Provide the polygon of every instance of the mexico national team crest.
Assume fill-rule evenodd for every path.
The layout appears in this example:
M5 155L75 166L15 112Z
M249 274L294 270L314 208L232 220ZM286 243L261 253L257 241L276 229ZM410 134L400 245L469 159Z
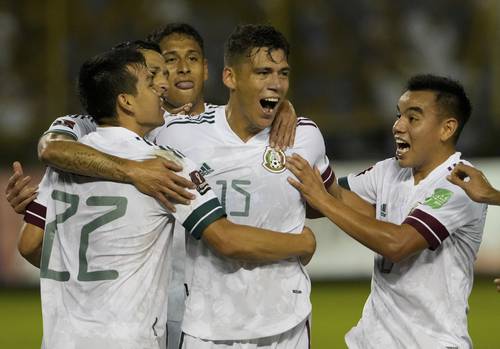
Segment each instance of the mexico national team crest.
M285 153L281 150L277 150L267 146L263 156L263 164L264 168L273 173L282 173L285 169L286 158Z

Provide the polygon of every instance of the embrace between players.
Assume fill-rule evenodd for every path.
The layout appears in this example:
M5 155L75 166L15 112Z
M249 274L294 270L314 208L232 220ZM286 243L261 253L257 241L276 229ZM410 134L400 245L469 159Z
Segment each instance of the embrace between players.
M223 80L230 93L226 106L207 105L203 97L203 85L209 74L200 33L187 24L170 24L152 33L147 40L122 44L83 63L78 80L80 100L90 116L72 115L57 118L39 142L39 157L50 166L38 188L30 185L17 162L5 193L15 211L26 215L19 243L20 254L40 269L45 348L231 348L310 348L311 284L305 268L315 250L314 234L304 225L306 216L325 216L358 241L375 252L372 288L359 323L344 337L349 348L472 348L467 328L467 301L473 283L473 265L482 237L487 205L472 201L460 187L476 183L468 166L454 147L472 109L461 84L447 78L431 75L412 76L399 100L393 131L397 155L362 172L335 180L320 131L312 119L297 117L286 97L289 85L289 43L279 31L268 25L239 25L225 42ZM466 183L464 173L473 180Z

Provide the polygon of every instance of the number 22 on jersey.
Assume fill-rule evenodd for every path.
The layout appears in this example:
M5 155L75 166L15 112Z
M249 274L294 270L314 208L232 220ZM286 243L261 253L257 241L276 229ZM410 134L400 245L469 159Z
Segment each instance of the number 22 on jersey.
M115 206L113 210L97 217L83 226L80 233L79 256L79 270L77 278L78 281L90 281L113 280L119 276L118 271L114 270L103 270L88 272L88 262L86 254L89 244L89 240L90 234L100 227L125 215L128 200L124 197L114 196L90 196L86 202L86 206L104 207ZM68 281L71 274L67 271L56 271L49 268L49 263L58 224L61 224L77 213L78 206L80 199L78 195L67 193L62 191L54 190L51 195L52 199L69 204L69 205L62 213L56 214L55 220L47 224L45 228L40 269L40 277L51 279L58 281Z

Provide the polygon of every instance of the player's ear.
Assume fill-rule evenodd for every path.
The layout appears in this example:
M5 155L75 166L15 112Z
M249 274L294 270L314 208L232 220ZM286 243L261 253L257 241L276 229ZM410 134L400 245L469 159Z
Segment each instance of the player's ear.
M456 118L451 117L444 120L443 119L441 130L441 141L444 142L448 141L449 139L453 137L456 132L458 128L458 122Z
M230 90L234 90L236 87L236 81L234 68L225 66L222 73L222 78L224 85L230 89Z
M134 105L135 103L134 96L130 94L122 93L117 96L116 103L117 108L122 110L126 113L128 114L132 114L134 110Z
M207 81L208 79L208 62L206 58L204 58L203 61L204 78L204 81Z

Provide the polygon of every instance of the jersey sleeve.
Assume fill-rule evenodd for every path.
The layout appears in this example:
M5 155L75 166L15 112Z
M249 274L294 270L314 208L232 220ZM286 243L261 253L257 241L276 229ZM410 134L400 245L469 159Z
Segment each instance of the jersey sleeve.
M38 194L36 199L27 205L25 214L24 219L26 223L32 224L44 230L46 217L47 208L47 204L49 199L51 186L51 176L53 176L53 170L48 167L39 185L39 189Z
M177 150L170 149L155 153L156 155L164 157L170 160L180 161L183 168L181 175L195 184L196 188L189 191L195 195L195 197L188 206L179 204L175 205L176 212L172 213L175 217L194 238L200 239L205 228L212 223L222 217L226 216L225 211L216 195L200 172L197 169L194 162L186 158Z
M377 187L379 178L383 175L383 162L380 162L356 174L350 174L346 177L339 178L339 185L355 193L368 202L373 205L377 203Z
M311 153L305 157L309 160L311 165L318 168L321 174L325 187L328 188L335 181L335 175L330 165L330 161L326 154L326 149L324 139L320 130L316 124L310 119L303 117L299 117L297 120L297 132L301 133L300 137L305 139L307 143L307 146L305 151Z
M421 202L413 209L403 222L403 224L409 224L419 232L426 240L431 250L435 250L451 235L465 231L464 227L476 224L481 220L486 211L484 204L480 204L471 200L461 188L443 180L439 182L439 186L434 187L433 191Z
M51 133L61 133L66 134L77 140L86 135L96 130L97 124L91 116L87 115L67 115L58 118L53 122L49 128L44 134Z

